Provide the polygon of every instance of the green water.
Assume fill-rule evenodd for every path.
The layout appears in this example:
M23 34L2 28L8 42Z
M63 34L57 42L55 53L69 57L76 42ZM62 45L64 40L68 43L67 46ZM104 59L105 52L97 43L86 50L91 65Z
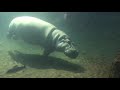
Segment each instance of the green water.
M101 13L84 12L74 13L70 12L68 13L72 16L68 17L68 21L64 20L64 12L0 12L0 16L1 22L0 20L1 25L0 42L0 78L108 78L110 73L110 70L112 62L114 62L114 58L120 48L120 30L119 32L120 24L120 13L111 13L107 12ZM14 43L14 41L10 41L6 39L6 34L10 21L15 17L20 16L24 16L24 15L37 17L47 21L53 24L68 34L77 45L77 47L80 52L79 56L75 59L71 59L60 52L56 52L52 53L49 57L43 57L42 54L44 49L42 48L43 47L30 45L26 43L17 42L19 43ZM28 67L24 69L13 73L6 73L9 69L15 66L16 65L24 65ZM18 53L14 52L14 50L20 51ZM14 54L17 55L17 58L14 58Z

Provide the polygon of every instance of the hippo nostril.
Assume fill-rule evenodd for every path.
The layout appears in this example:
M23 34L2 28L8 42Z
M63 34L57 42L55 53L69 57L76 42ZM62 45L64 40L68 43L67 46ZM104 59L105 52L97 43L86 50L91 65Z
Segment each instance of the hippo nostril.
M79 54L78 51L76 51L72 53L72 58L76 58L78 55Z

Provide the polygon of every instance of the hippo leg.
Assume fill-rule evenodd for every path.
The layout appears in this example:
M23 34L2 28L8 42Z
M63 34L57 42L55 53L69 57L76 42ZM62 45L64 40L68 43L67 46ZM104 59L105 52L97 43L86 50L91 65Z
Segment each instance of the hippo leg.
M46 48L45 50L44 48L43 56L47 56L55 50L51 48Z

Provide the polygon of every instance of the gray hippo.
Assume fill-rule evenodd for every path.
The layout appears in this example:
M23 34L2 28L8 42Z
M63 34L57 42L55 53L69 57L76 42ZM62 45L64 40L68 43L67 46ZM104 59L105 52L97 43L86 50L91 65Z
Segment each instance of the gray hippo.
M10 39L19 40L23 40L28 43L30 44L39 45L43 47L44 47L44 51L43 55L47 56L54 51L64 52L65 55L71 58L76 58L78 56L78 52L74 46L73 42L71 40L67 34L62 31L58 29L53 25L47 22L37 18L28 16L20 16L22 17L17 17L12 20L9 26L9 28L7 34L7 38Z

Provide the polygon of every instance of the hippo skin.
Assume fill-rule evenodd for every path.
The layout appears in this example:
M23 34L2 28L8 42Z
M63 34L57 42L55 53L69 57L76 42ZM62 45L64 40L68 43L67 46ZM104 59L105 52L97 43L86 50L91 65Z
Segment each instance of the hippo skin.
M43 47L44 47L44 51L43 55L47 56L54 51L64 52L65 55L71 58L76 58L78 56L78 52L73 44L73 43L68 35L62 31L58 29L53 25L49 23L38 18L33 17L29 16L20 16L22 17L17 17L12 20L9 25L9 28L7 32L7 38L10 39L18 40L22 40L30 44L39 45Z

